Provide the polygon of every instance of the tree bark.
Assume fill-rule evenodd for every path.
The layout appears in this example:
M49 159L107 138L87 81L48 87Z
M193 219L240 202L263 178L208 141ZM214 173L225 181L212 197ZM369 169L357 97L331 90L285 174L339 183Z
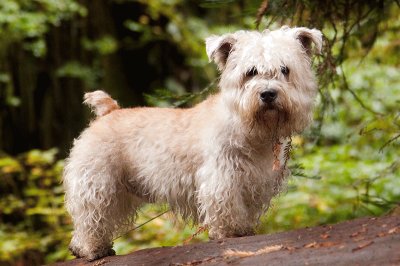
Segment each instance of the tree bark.
M108 257L89 263L82 259L78 259L56 264L54 266L94 265L219 265L333 265L400 265L400 216L386 216L377 218L363 218L332 225L321 226L274 234L218 240L205 243L173 247L168 247L139 250L128 255Z

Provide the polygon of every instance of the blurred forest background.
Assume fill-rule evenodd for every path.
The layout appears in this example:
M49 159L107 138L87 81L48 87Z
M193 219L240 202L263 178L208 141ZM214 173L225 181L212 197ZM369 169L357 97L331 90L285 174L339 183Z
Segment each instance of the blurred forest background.
M367 215L379 216L387 213L400 204L400 161L399 154L400 122L400 1L376 0L361 1L351 0L326 1L308 0L274 0L266 1L244 0L207 1L160 0L105 0L101 1L79 0L0 0L0 265L36 265L72 258L67 249L72 230L71 221L64 210L61 177L63 162L73 141L90 120L89 110L81 105L83 92L104 88L125 107L142 105L186 107L194 104L216 89L217 68L208 62L203 41L206 36L242 29L275 29L283 25L315 27L322 30L325 36L324 52L313 61L319 78L320 90L314 125L301 136L295 136L291 167L293 172L287 191L277 198L258 228L259 233L267 233L314 225L332 223ZM181 244L193 234L197 228L174 222L170 214L166 214L116 240L115 247L118 255L146 247ZM149 205L140 213L139 224L161 213L166 207ZM204 232L191 241L203 241L207 239Z

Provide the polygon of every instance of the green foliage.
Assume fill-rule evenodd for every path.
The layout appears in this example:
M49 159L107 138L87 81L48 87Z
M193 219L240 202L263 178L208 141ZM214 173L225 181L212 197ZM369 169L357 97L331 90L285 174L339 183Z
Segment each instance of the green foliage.
M22 49L30 53L37 58L43 58L47 52L47 48L46 35L52 27L59 27L63 21L71 19L76 15L83 16L87 15L87 9L74 0L25 0L21 1L15 0L2 0L0 3L0 61L5 63L9 55L10 51L22 45ZM6 64L2 63L0 66L0 96L2 95L1 90L5 89L4 103L9 106L16 107L20 105L21 100L15 96L15 90L13 82L10 78L11 74L9 69ZM0 104L3 104L2 97L0 98Z
M315 147L312 152L306 152L300 147L296 148L295 160L303 165L304 169L310 174L320 176L321 179L310 179L294 176L289 183L290 189L275 200L270 212L263 220L263 224L260 228L261 232L271 232L337 222L358 217L371 215L378 216L388 211L400 202L400 178L400 162L393 159L394 150L382 154L368 146L353 146L349 144L341 144L328 147Z
M114 53L118 48L118 44L115 38L111 36L107 35L106 35L96 40L89 40L88 38L84 38L82 42L83 42L83 46L86 50L93 51L101 55L106 55Z
M124 254L137 250L145 248L164 246L170 246L181 245L190 240L190 243L194 243L207 240L208 237L206 232L201 233L191 240L193 234L195 234L198 228L192 225L187 225L169 212L141 227L133 231L132 231L115 241L115 248L117 253ZM162 213L165 208L161 208L153 205L147 205L140 210L139 217L136 223L139 225Z
M0 262L14 263L37 258L43 263L43 257L50 252L53 252L47 257L48 261L52 261L66 258L69 254L65 248L68 240L70 225L63 206L63 191L60 178L64 162L56 160L57 149L52 149L45 151L33 150L15 158L3 155L0 159Z
M1 50L4 51L7 47L9 45L17 41L29 38L29 41L25 42L24 45L26 49L31 51L35 56L40 57L46 53L46 46L44 40L44 36L51 26L59 26L63 20L69 19L76 14L83 16L87 13L85 8L79 4L74 0L63 0L59 1L43 0L28 0L24 1L4 0L0 4L0 40Z
M59 77L64 77L75 78L81 80L85 83L87 87L92 88L96 87L98 83L98 79L99 75L98 70L81 64L81 63L74 61L70 61L65 64L56 71L56 75Z

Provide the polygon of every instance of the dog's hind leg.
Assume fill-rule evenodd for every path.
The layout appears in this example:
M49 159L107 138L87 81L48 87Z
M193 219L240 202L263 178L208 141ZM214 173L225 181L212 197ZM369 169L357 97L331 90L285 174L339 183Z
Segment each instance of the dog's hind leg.
M132 194L123 171L122 167L112 167L117 164L111 159L99 158L108 154L104 153L95 153L98 158L92 158L81 149L78 149L80 152L78 157L74 151L66 163L64 174L64 184L66 192L66 206L68 211L72 217L74 228L73 237L71 241L70 249L73 254L78 257L83 257L89 260L93 260L106 256L116 254L112 249L112 241L115 236L128 228L132 223L140 203L137 197Z

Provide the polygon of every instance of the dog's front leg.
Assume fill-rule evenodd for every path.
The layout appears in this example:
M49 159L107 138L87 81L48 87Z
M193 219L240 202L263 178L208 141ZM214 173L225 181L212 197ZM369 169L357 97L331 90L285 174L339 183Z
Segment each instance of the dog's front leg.
M233 181L236 179L233 177L227 177L226 179L222 178L217 179L213 178L201 184L198 193L198 201L200 209L200 219L204 225L209 228L209 239L217 239L229 237L234 237L250 235L254 235L254 228L257 223L258 215L251 212L249 207L245 203L242 194L243 193L240 185Z

